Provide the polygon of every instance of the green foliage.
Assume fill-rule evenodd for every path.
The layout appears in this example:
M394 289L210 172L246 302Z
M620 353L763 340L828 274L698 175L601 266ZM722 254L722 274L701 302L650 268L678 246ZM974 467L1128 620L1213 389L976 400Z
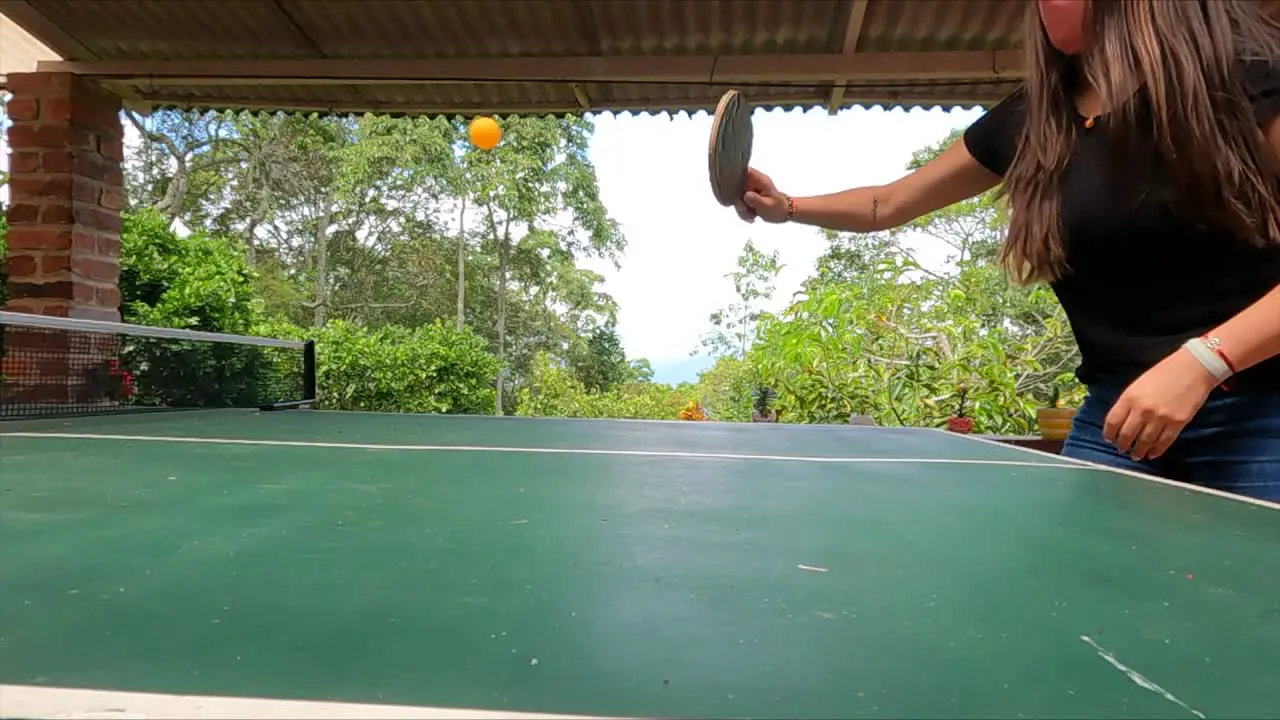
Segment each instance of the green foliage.
M712 329L702 340L702 344L712 356L731 355L743 357L754 338L757 326L762 317L761 302L769 300L775 289L774 282L782 269L777 252L766 254L755 247L752 241L748 239L737 261L737 269L725 276L732 280L738 301L712 314L710 318Z
M183 238L171 229L167 219L154 210L145 209L123 217L120 284L122 302L121 313L125 321L139 324L231 333L246 333L259 318L260 304L254 293L254 276L241 251L234 242L199 231Z
M714 365L701 373L696 387L704 409L712 420L731 422L747 422L751 420L752 392L759 384L759 374L754 366L741 358L726 355L717 358Z
M468 145L462 119L163 113L134 120L145 139L131 162L122 284L126 318L138 322L237 332L251 327L317 339L322 400L326 407L390 411L490 413L496 406L521 415L674 419L689 402L699 403L712 420L744 422L766 407L790 422L844 423L851 414L868 414L883 424L939 426L963 406L979 432L1030 432L1036 406L1077 401L1082 392L1069 373L1077 358L1069 327L1049 289L1011 287L993 261L1002 239L1005 214L991 192L938 211L896 231L858 235L824 232L829 246L803 290L777 316L764 312L782 264L747 241L732 274L736 301L713 315L702 347L717 360L695 383L673 387L653 383L648 361L627 358L615 328L617 308L598 274L579 265L586 258L619 262L626 240L604 205L587 149L592 124L583 118L503 118L504 141L488 152ZM945 267L921 267L906 240L923 234L951 249ZM960 137L958 132L915 153L908 167L917 168ZM197 231L181 239L168 229L175 218Z
M316 348L318 406L325 409L390 412L454 414L492 414L496 395L492 381L500 365L481 338L464 328L461 332L442 319L413 329L389 325L371 329L340 320L331 320L322 328L305 328L277 319L259 324L255 333L270 337L315 340Z
M694 390L690 385L673 388L666 385L643 382L628 383L607 392L590 392L571 370L558 364L547 353L540 353L535 359L529 384L519 390L516 414L522 416L675 420L680 411L693 396Z
M763 415L768 414L773 408L777 398L777 393L773 388L766 386L760 386L753 389L751 393L752 403L752 409L757 413Z
M818 263L818 271L786 311L764 321L748 359L766 383L779 389L778 407L789 422L842 423L852 414L869 415L882 425L942 426L947 418L961 411L974 420L976 432L1022 434L1035 431L1034 410L1045 393L1056 387L1064 399L1078 399L1082 391L1068 372L1078 359L1068 323L1049 287L1012 287L992 261L1003 237L1002 215L991 192L923 217L901 230L863 235L826 233L830 248ZM952 248L947 269L921 267L903 241L908 233L924 233ZM916 153L911 167L922 164L959 136Z
M627 366L624 376L624 382L631 383L645 383L652 382L654 371L648 359L644 358L641 358L627 361Z
M376 328L385 325L415 327L441 319L466 323L502 359L512 387L524 383L532 356L543 350L564 361L585 353L582 337L612 322L617 306L601 289L602 277L577 265L586 257L616 260L626 240L600 200L598 184L587 152L592 123L583 118L519 117L501 119L506 137L496 149L481 152L467 144L462 118L327 117L312 115L205 113L160 111L145 119L130 115L144 140L128 159L129 203L217 236L235 239L255 274L255 290L265 314L300 325L323 326L332 318Z
M598 393L610 391L627 379L632 370L621 344L621 340L613 327L601 327L595 329L586 337L579 350L571 359L569 364L580 383L589 391Z

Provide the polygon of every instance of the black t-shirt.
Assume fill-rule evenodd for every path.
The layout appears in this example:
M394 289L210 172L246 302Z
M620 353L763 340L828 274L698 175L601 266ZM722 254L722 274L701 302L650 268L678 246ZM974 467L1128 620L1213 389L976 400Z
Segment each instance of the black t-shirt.
M1141 146L1118 161L1115 143L1106 137L1104 120L1089 130L1082 125L1061 181L1062 230L1069 270L1052 286L1069 319L1083 358L1077 374L1083 383L1132 380L1178 348L1187 339L1201 335L1234 316L1280 284L1280 246L1256 247L1225 232L1202 229L1175 214L1161 197L1161 173L1157 170L1154 142L1144 157ZM971 156L1002 178L1012 163L1025 114L1025 96L1020 89L967 128L963 139ZM1254 62L1244 72L1245 85L1260 125L1280 112L1280 69ZM1241 373L1239 380L1280 387L1280 361L1278 357ZM1125 141L1143 143L1142 137Z

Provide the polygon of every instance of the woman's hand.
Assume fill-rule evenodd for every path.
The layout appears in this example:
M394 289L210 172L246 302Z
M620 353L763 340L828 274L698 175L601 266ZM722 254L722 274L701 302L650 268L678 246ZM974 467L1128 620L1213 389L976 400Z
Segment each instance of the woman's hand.
M1146 372L1126 388L1107 415L1103 430L1104 437L1121 452L1128 453L1134 460L1157 459L1168 449L1202 406L1218 382L1192 354L1184 349L1179 349Z
M758 217L769 223L782 223L787 221L788 209L787 196L777 190L770 177L754 169L748 169L744 195L741 202L734 205L740 217L749 222Z

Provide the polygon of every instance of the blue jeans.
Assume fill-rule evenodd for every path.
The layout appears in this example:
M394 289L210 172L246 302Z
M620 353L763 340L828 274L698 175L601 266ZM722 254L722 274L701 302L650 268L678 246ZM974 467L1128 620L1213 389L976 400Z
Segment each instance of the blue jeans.
M1118 452L1102 435L1105 417L1127 385L1118 383L1098 383L1089 386L1088 396L1077 413L1062 452L1064 456L1265 500L1280 501L1280 388L1239 388L1230 391L1216 390L1163 456L1154 460L1136 461Z

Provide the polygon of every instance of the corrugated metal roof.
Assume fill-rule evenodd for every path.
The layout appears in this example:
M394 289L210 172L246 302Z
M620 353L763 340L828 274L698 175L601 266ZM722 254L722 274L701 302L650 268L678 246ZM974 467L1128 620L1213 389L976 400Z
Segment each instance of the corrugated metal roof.
M45 0L23 3L0 0L2 10L68 60L170 63L219 60L561 58L589 58L770 55L830 55L843 53L850 16L866 11L855 45L858 53L913 53L1009 50L1018 44L1024 0L525 0L81 0ZM707 83L627 82L495 82L475 79L465 82L363 84L301 81L241 84L193 80L178 84L133 83L125 92L150 104L246 109L289 109L349 112L463 112L695 111L712 107L726 86ZM989 104L1014 89L1013 78L948 76L942 59L928 80L850 81L838 105L879 104L908 107ZM834 83L828 80L738 86L759 107L809 107L829 104Z

